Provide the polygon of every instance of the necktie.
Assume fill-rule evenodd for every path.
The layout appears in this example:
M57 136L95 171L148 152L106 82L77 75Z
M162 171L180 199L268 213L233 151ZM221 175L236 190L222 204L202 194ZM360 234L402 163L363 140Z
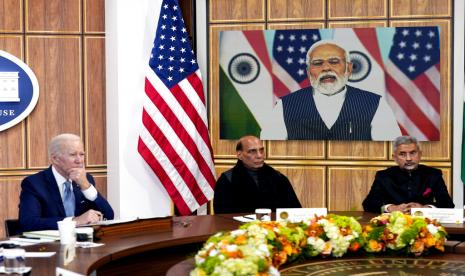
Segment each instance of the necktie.
M65 212L67 217L71 217L74 216L75 208L75 199L73 191L71 189L71 182L67 181L65 181L64 184L64 194L63 201Z

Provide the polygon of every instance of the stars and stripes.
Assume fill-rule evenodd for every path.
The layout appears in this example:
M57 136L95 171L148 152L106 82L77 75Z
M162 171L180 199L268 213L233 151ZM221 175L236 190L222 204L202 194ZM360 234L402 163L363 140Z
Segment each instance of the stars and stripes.
M300 89L309 85L309 81L307 76L306 55L310 47L316 42L321 40L319 30L315 29L310 29L306 30L279 30L275 32L273 47L273 57L272 62L273 92L277 97L281 97L289 93Z
M389 58L385 65L386 71L386 96L400 126L403 134L408 134L416 137L420 140L439 141L440 125L440 73L439 69L440 59L440 46L439 27L396 27L392 46L389 54Z
M138 151L159 179L182 215L188 215L213 198L213 190L215 182L215 173L211 145L209 140L207 114L201 77L194 53L191 46L177 0L163 0L160 12L155 39L146 75L145 86L145 96L142 117L143 127L139 136Z

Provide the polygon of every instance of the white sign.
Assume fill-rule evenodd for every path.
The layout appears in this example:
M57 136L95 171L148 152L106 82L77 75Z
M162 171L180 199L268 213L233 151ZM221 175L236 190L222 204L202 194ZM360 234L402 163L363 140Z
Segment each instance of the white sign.
M310 220L316 216L326 216L327 214L327 208L277 208L276 211L276 221L277 221L300 222L306 220Z
M459 224L463 223L464 219L463 209L443 208L411 208L411 216L418 216L427 217L432 219L436 219L439 223L455 223Z

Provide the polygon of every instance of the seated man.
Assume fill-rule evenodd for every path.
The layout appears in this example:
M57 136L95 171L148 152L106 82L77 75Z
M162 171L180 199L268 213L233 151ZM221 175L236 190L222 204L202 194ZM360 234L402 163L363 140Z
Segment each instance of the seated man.
M217 181L214 196L214 209L215 213L249 213L254 212L256 208L268 208L272 209L281 208L300 208L301 205L287 177L264 163L264 148L262 143L256 136L243 136L237 144L236 149L238 160L235 166L231 169L223 173Z
M442 172L438 169L419 164L421 157L421 150L416 138L409 136L401 136L395 139L393 146L393 158L398 165L381 171L377 172L374 182L369 193L363 202L363 207L366 212L386 212L399 211L409 213L411 208L437 207L442 208L453 208L454 204L448 193L446 186L442 177Z
M84 150L80 137L73 134L60 134L52 139L49 144L48 153L51 164L49 168L27 177L22 181L19 208L19 220L22 231L29 231L49 229L57 229L57 221L61 221L66 217L73 217L78 226L96 222L104 219L113 219L114 215L112 208L106 200L99 194L94 186L95 184L93 177L86 173L84 166Z

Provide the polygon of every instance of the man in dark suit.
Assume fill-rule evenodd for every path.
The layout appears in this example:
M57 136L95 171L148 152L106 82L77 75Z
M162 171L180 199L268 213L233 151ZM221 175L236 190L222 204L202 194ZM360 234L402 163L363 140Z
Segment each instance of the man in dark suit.
M84 164L84 153L83 144L79 136L64 133L55 137L49 142L48 153L51 164L49 168L27 177L22 181L19 208L19 223L22 231L29 231L51 229L57 229L57 222L69 217L76 221L77 225L83 225L96 222L104 219L113 219L114 214L110 205L98 192L94 186L95 182L92 176L85 171Z
M446 186L442 177L442 172L438 169L419 164L421 157L421 150L416 138L409 136L400 136L394 141L393 148L393 158L398 165L381 171L377 172L374 182L369 193L363 202L363 207L366 212L386 212L399 211L409 213L411 208L439 207L440 208L453 208L454 204L448 193Z
M291 93L281 98L277 103L274 109L275 118L270 118L270 126L264 126L261 133L261 139L320 140L392 140L401 134L399 127L390 107L381 95L347 85L348 80L352 73L352 65L347 51L340 45L334 41L328 40L322 40L313 44L307 52L307 73L312 87L307 87Z
M216 183L214 197L214 209L215 213L249 213L253 212L258 208L268 208L273 209L280 208L300 208L301 205L288 178L265 163L264 157L265 157L263 144L256 136L243 136L236 145L236 152L238 160L235 166L222 174Z

